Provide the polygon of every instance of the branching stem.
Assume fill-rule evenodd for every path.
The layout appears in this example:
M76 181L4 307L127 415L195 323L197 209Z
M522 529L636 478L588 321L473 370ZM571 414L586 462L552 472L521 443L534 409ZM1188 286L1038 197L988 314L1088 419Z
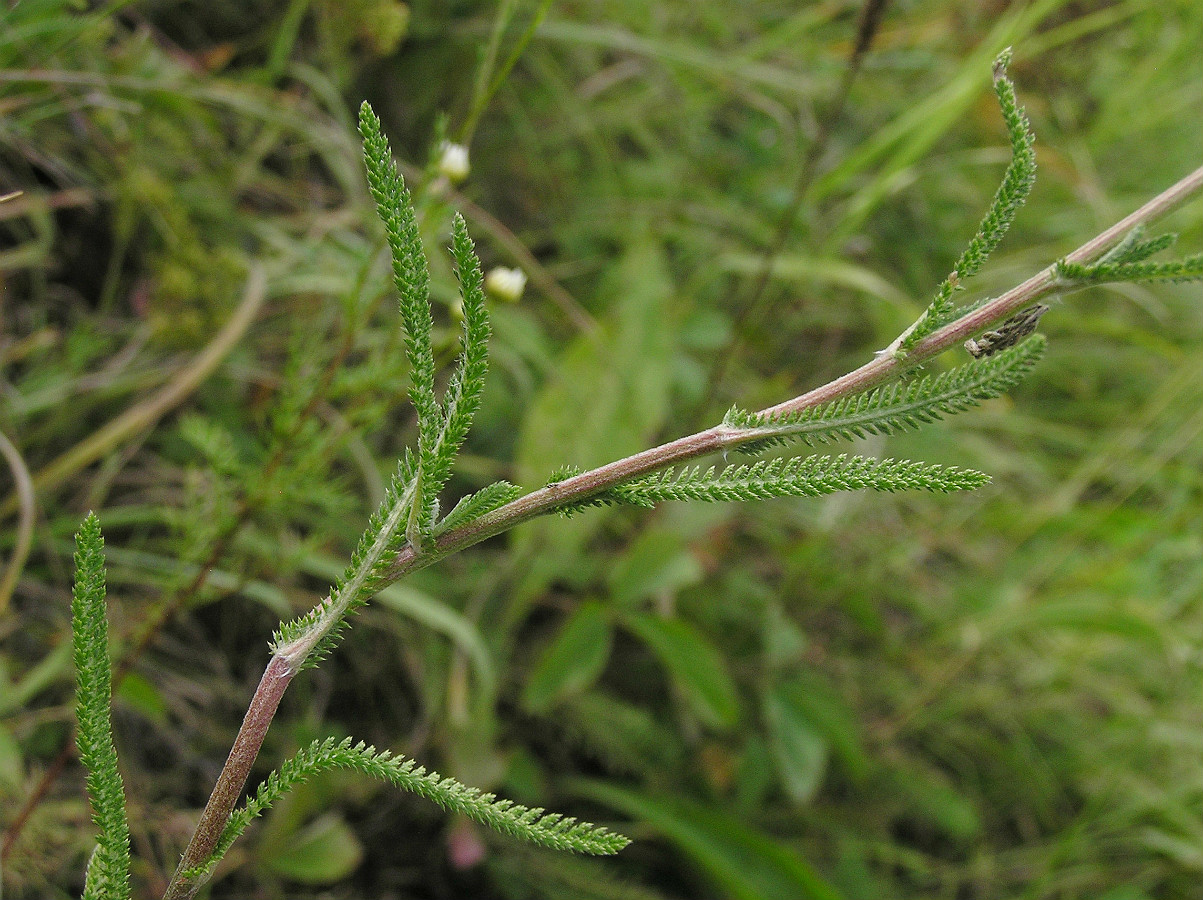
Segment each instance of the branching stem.
M445 532L420 548L407 544L386 572L390 581L534 518L576 504L622 483L662 468L763 438L754 431L721 424L535 490L479 518ZM204 865L211 856L227 820L240 797L271 720L289 683L304 660L273 656L254 695L235 743L164 900L184 900L193 896L203 881L184 877L184 871ZM1002 320L1043 297L1064 289L1053 264L1028 280L920 340L904 355L884 353L857 369L821 387L761 411L765 415L791 413L868 390ZM1067 256L1066 261L1083 264L1094 262L1136 227L1161 217L1203 188L1202 166Z

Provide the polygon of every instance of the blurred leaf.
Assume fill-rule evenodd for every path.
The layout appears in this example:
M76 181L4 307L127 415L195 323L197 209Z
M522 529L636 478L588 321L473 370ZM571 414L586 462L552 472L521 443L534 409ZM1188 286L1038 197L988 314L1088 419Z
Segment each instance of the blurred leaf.
M419 624L442 633L457 645L473 663L474 670L479 678L482 693L492 695L496 682L495 667L476 624L468 620L463 614L444 603L408 585L394 584L383 590L376 596L376 601L412 619Z
M665 530L651 528L642 532L638 538L610 568L607 579L613 601L621 605L630 606L643 599L674 594L681 588L698 583L703 577L702 567L694 555L682 547L682 539L678 534Z
M762 732L758 731L747 735L744 740L735 782L735 795L738 808L745 816L754 816L771 802L771 798L778 788L773 755Z
M840 895L803 859L788 849L784 843L748 828L742 821L714 808L676 798L656 798L618 787L596 782L573 782L580 793L647 822L705 870L724 892L737 900L838 900Z
M1200 846L1197 835L1174 834L1167 830L1159 827L1148 827L1141 830L1142 841L1151 848L1175 860L1179 865L1197 872L1203 872L1203 850Z
M24 776L24 758L20 746L7 727L0 723L0 789L4 789L5 793L16 788L22 781Z
M810 643L800 627L785 613L779 602L771 601L767 605L764 626L764 643L766 655L769 666L775 669L798 664Z
M330 884L345 878L355 870L363 856L363 848L353 831L338 814L329 813L319 817L293 836L286 847L262 859L264 865L277 874L302 883L312 885Z
M822 782L828 755L828 744L813 726L806 713L787 686L777 685L765 697L765 714L777 767L787 793L795 803L806 804L813 799Z
M653 651L667 670L693 712L706 724L712 727L728 728L734 725L739 718L739 697L723 657L716 647L691 625L679 619L668 619L652 615L632 614L623 618L623 624Z
M118 695L123 702L152 721L161 724L165 723L167 707L160 690L148 680L136 672L130 671L118 685Z
M530 484L539 483L565 462L586 469L640 450L667 410L672 351L676 338L671 307L672 285L661 245L651 232L634 224L628 250L608 280L607 292L614 296L614 306L601 334L580 335L558 358L555 371L524 420L518 458L522 478Z
M943 774L930 771L923 767L909 765L892 773L889 790L908 801L907 815L935 826L948 835L959 840L969 841L982 833L982 822L975 805L955 788Z
M864 778L871 766L871 760L865 750L855 714L849 703L824 682L818 673L800 671L788 680L776 685L768 697L777 703L793 717L806 722L809 728L824 739L849 776L854 780Z
M1098 900L1152 900L1151 895L1137 887L1130 885L1124 885L1104 892L1099 896Z
M523 703L531 712L544 713L565 698L579 693L593 684L602 672L609 657L613 628L601 605L595 602L584 603L564 624L555 640L545 648L526 684L523 693Z
M1102 597L1085 598L1036 603L1011 617L1003 625L1003 631L1027 631L1064 630L1086 634L1101 633L1137 640L1158 646L1165 645L1165 635L1158 625L1145 616L1115 607L1111 601Z
M914 165L961 118L977 96L987 90L990 85L980 74L989 70L991 60L1008 44L1019 42L1057 8L1065 4L1065 0L1039 0L999 15L992 32L962 57L957 71L946 75L938 89L901 107L895 119L879 129L855 151L816 181L813 193L818 198L852 184L858 173L880 163L864 185L859 185L839 226L833 234L832 245L837 246L859 227L890 192L896 190L907 169Z
M5 691L0 697L0 715L6 714L14 709L20 708L45 688L59 681L68 680L72 674L71 642L68 640L60 643L24 675L12 688Z
M516 461L520 477L525 484L541 484L565 463L585 469L641 451L662 423L667 412L676 337L672 285L663 248L650 229L633 223L626 252L602 291L613 298L610 312L599 331L579 335L557 359L555 371L536 397L522 424ZM593 511L567 521L556 519L533 523L515 533L514 543L519 553L538 548L519 593L526 597L539 594L553 577L580 570L580 549L606 518L600 511Z

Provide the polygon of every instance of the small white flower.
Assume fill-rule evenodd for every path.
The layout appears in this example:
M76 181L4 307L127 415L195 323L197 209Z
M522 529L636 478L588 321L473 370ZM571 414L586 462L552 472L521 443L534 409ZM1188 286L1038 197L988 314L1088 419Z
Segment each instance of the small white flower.
M526 272L516 268L495 267L488 272L485 278L485 288L487 292L498 299L510 302L516 301L522 296L527 280Z
M463 181L468 175L470 171L469 152L467 147L460 144L444 141L440 147L440 156L438 164L438 171L452 183L457 184Z

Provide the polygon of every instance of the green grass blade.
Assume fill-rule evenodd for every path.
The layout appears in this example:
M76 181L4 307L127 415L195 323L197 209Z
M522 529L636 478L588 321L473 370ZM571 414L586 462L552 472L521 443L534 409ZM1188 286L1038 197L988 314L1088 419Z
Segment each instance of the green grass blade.
M667 839L713 879L723 896L744 900L840 900L841 895L805 860L783 842L749 828L744 821L730 814L682 798L660 797L598 782L581 781L576 784L582 794L641 820Z

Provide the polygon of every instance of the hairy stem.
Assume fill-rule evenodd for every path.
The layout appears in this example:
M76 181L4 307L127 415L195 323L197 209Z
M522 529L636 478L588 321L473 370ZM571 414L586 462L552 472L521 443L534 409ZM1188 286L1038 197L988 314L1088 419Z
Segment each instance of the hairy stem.
M230 815L239 800L269 726L287 687L296 671L281 657L273 657L266 668L254 695L227 759L187 848L164 896L164 900L184 900L193 896L206 879L185 877L187 870L203 866L209 861Z
M387 573L391 581L536 517L579 502L636 477L713 452L761 439L756 432L721 424L535 490L486 515L448 531L418 549L408 544L395 558ZM211 856L229 814L233 811L281 697L304 659L275 657L268 664L226 764L164 900L187 900L200 888L200 881L181 877L187 869L205 864ZM1057 279L1055 266L1050 266L1028 280L921 340L904 356L884 353L857 369L821 387L760 412L768 415L792 412L867 390L930 358L1051 293L1066 288ZM1096 260L1135 227L1159 218L1203 188L1202 166L1067 256L1066 261L1085 264Z

